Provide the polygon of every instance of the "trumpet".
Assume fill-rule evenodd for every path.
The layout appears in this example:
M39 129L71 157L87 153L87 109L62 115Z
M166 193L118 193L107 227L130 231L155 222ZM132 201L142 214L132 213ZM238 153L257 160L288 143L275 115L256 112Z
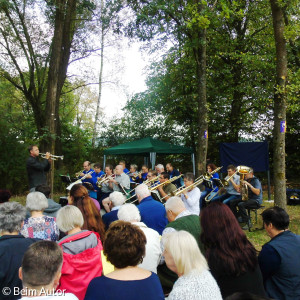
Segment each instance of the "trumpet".
M108 181L115 178L115 174L113 174L106 177L103 177L96 183L99 188L101 188L103 184L107 183Z
M142 173L142 171L141 171L135 175L132 176L132 179L135 181Z
M58 156L56 155L50 154L50 157L48 157L52 160L56 160L60 159L63 160L64 158L63 154L62 156ZM40 154L42 158L46 158L46 153L39 153L39 156Z

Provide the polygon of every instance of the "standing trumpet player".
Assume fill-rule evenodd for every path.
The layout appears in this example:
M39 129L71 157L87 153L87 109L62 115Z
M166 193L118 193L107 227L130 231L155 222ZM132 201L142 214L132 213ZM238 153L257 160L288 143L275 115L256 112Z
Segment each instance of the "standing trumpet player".
M29 145L28 150L30 155L28 159L27 158L26 167L28 176L29 186L30 192L33 192L37 186L43 184L47 184L47 181L46 174L50 169L51 154L47 151L44 156L42 161L39 160L39 153L40 155L39 149L37 145Z

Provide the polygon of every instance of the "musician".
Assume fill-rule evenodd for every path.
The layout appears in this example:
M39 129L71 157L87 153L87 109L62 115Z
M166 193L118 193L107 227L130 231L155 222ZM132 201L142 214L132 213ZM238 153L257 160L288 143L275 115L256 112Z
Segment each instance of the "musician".
M218 196L214 197L211 201L219 201L224 203L225 204L230 205L230 202L233 201L240 199L240 176L236 174L234 174L237 168L233 165L228 165L227 170L228 174L226 178L230 178L228 182L228 186L226 188L226 193L220 196Z
M192 185L191 189L186 190L181 193L181 199L183 202L187 210L192 214L197 215L199 216L200 212L200 207L199 203L201 194L200 188L192 186L195 181L195 177L193 173L186 173L184 177L184 186L187 187L191 187Z
M93 179L93 175L94 171L91 167L91 163L89 161L85 161L83 164L83 166L84 170L80 174L79 179L80 179L85 176L85 179L82 180L83 183L87 182L93 185L94 180Z
M157 175L156 171L152 170L149 170L147 175L147 179L148 183L146 184L150 187L151 186L155 186L159 184L159 181L158 180L154 181L152 180L157 177Z
M241 184L247 186L248 192L248 200L244 201L243 201L241 197L238 199L234 201L230 202L230 207L235 215L241 217L240 221L243 223L247 223L249 217L248 217L246 209L249 207L256 207L258 208L262 203L262 188L261 183L258 178L254 176L254 173L252 168L250 168L250 172L246 174L245 175L245 180L241 180ZM243 227L244 230L248 230L248 224ZM237 212L237 207L238 205L239 212Z
M159 193L161 198L163 198L166 202L171 196L172 192L174 192L177 190L176 186L172 183L167 183L162 186L159 186L157 189ZM159 179L160 183L162 183L166 182L170 180L170 175L166 172L162 172L160 175Z
M119 161L119 166L120 164L123 168L123 172L128 175L130 172L126 167L126 162L124 160L120 160L122 161Z
M142 183L146 180L147 180L147 176L149 171L149 169L147 165L142 165L141 172L138 177L136 181L136 182L141 184Z
M105 171L104 173L101 169L101 167L100 163L96 163L94 164L94 168L95 174L94 172L95 179L96 177L98 181L100 178L101 177L106 174L105 173Z
M50 164L51 161L49 152L46 152L45 157L42 161L39 161L39 149L37 145L29 145L28 149L30 156L27 160L26 165L28 177L30 192L31 192L35 191L35 187L42 184L47 184L47 181L46 174L50 169L51 165Z
M157 175L159 175L164 172L164 166L161 164L159 164L155 166L155 170L157 173Z
M112 191L109 186L109 185L108 181L107 183L103 183L102 186L98 192L97 197L98 202L99 200L100 205L102 205L102 200L108 197ZM105 176L106 178L113 175L113 166L109 164L107 164L105 168Z
M180 175L180 172L176 169L175 169L171 163L167 163L166 165L166 169L171 178L175 177ZM177 188L178 188L182 186L181 179L180 177L179 179L178 179L174 181L173 180L173 184L175 184Z
M124 173L122 165L117 165L115 169L115 178L111 178L109 181L109 187L112 191L116 191L123 192L121 186L125 189L127 190L130 189L130 180L129 176Z
M131 164L130 167L130 173L128 175L130 178L130 182L136 182L135 179L135 178L138 174L137 168L139 167L135 164Z

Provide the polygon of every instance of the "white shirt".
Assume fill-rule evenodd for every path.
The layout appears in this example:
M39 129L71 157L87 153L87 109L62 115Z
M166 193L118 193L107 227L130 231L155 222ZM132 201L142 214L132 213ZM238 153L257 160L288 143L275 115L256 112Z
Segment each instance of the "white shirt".
M25 300L58 300L59 297L59 300L78 300L78 299L74 294L70 293L66 293L62 295L57 295L43 296L45 295L34 297L23 297L20 299Z
M145 256L142 263L138 265L140 267L144 269L148 270L152 272L157 273L157 266L158 266L161 254L160 241L160 236L157 231L147 227L143 222L134 222L131 224L138 226L144 233L146 237L147 242L146 245L146 251Z
M200 189L197 186L190 191L188 192L187 193L188 198L186 198L184 194L181 194L181 198L187 210L191 212L191 214L199 215L200 213L200 204L199 204L201 193Z

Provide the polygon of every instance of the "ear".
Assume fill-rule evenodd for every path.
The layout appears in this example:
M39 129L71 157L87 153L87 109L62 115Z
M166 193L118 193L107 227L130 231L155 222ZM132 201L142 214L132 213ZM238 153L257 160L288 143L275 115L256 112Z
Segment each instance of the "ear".
M19 268L18 276L19 274L19 278L22 282L23 280L22 271L22 267Z
M61 270L59 270L55 276L53 283L54 288L56 289L56 288L59 284L60 279L61 275Z

